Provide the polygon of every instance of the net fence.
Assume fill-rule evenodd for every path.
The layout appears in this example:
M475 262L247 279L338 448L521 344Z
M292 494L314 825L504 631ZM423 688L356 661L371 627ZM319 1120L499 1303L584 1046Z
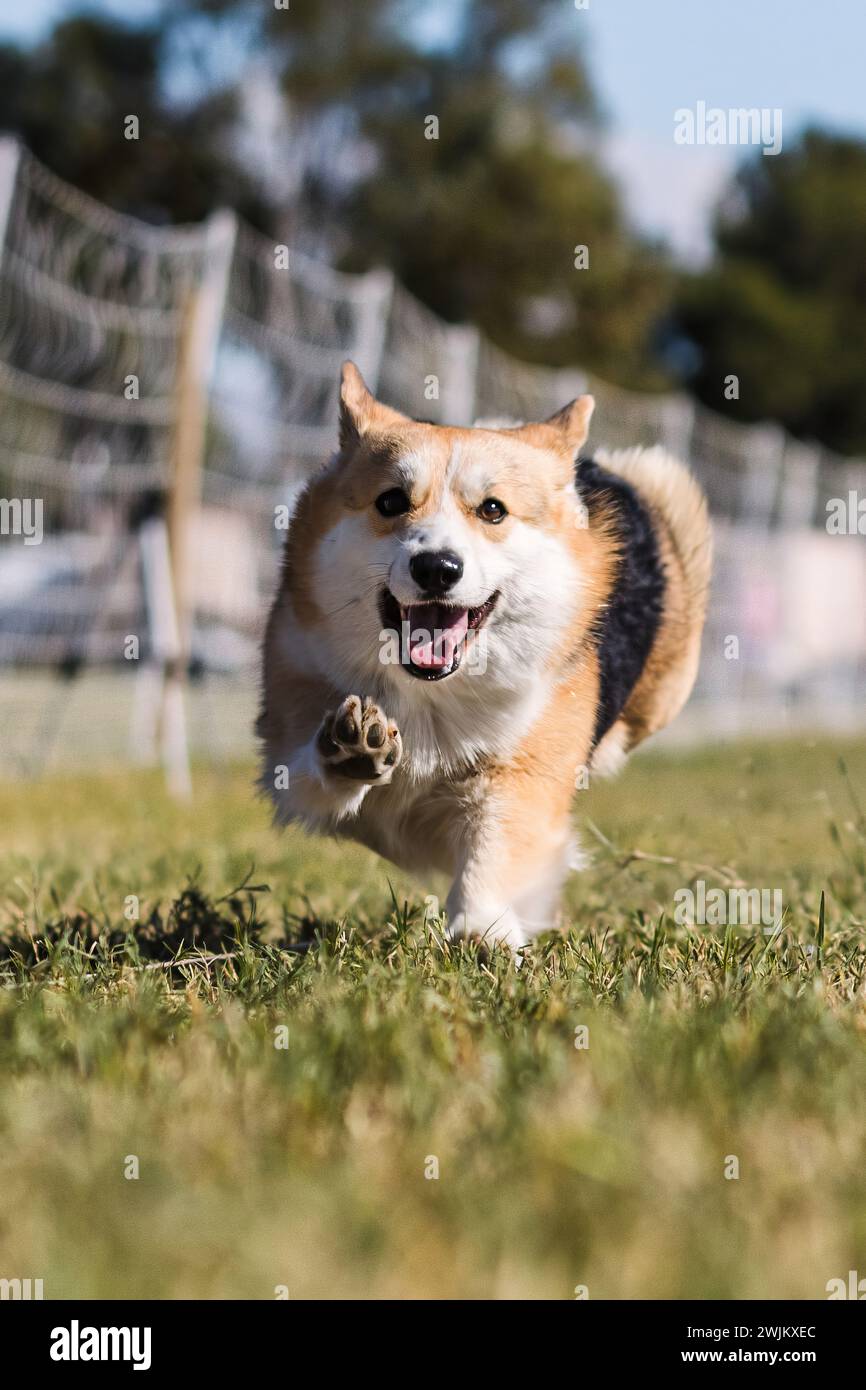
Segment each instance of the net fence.
M661 442L690 461L709 496L718 534L714 594L698 687L683 730L749 729L756 719L857 725L866 668L866 559L861 536L827 534L828 500L866 495L866 464L787 437L776 425L744 426L678 395L629 394L577 369L553 370L514 361L470 327L445 324L383 271L352 277L266 238L225 212L193 227L153 227L113 212L60 180L15 142L0 141L0 758L4 772L35 773L157 758L160 737L159 691L172 660L189 666L185 720L193 756L224 760L251 752L257 648L284 537L274 518L335 446L339 365L351 356L382 399L420 418L446 423L542 418L585 389L597 396L592 446ZM184 499L185 605L181 614L163 612L169 573L156 529L165 517L173 540L172 496ZM185 489L179 481L196 453L202 465Z

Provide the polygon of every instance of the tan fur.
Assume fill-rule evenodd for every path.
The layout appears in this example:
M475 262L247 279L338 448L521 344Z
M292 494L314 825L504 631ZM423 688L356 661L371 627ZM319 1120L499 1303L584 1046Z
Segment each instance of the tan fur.
M349 836L416 872L443 869L454 881L447 908L452 931L489 933L518 945L555 922L560 888L573 858L570 821L576 779L589 763L602 770L675 715L687 696L695 675L709 574L709 536L705 503L686 471L663 453L627 450L598 460L633 483L651 511L668 582L663 620L645 668L619 718L593 754L592 743L601 683L594 634L618 572L614 519L602 513L584 525L574 486L574 458L586 436L593 401L585 396L545 422L505 430L448 428L420 424L375 401L350 363L343 372L340 453L302 495L288 536L280 588L267 626L260 734L264 744L263 783L275 798L278 819ZM381 556L396 554L445 519L459 531L469 549L507 579L485 630L467 638L466 648L489 637L492 664L486 672L463 669L432 685L366 658L366 631L375 645L375 595L387 581ZM341 709L359 709L365 699L365 717L402 734L399 763L353 783L344 773L359 762L356 747L337 738ZM508 585L539 602L523 566L550 566L550 607L566 616L548 632L546 606L539 608L540 634L525 634L511 667L502 661L501 647L521 612ZM329 576L351 546L361 548L351 591L331 593ZM412 507L407 515L385 518L374 507L375 498L394 486L404 489ZM476 508L491 495L506 506L508 515L495 526L478 517ZM275 793L277 771L289 768L289 789Z

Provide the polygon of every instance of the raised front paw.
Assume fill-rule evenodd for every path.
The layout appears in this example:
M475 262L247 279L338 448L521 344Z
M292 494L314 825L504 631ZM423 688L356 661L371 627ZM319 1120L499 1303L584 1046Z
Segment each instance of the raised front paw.
M317 737L317 749L322 762L329 772L360 782L387 783L402 756L402 744L398 728L371 699L349 695L334 712L326 712Z

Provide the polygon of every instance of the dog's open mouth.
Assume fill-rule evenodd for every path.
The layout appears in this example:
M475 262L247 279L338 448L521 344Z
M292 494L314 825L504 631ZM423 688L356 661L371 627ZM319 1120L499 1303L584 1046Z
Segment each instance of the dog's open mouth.
M380 612L385 629L395 632L399 639L400 664L415 677L429 681L442 679L457 671L467 648L483 625L496 604L498 592L493 594L478 607L468 608L442 602L432 601L401 605L389 590L384 589L380 601Z

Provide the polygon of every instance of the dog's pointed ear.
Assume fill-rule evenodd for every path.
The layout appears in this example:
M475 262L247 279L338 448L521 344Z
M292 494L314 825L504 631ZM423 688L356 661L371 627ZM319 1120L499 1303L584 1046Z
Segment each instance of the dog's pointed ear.
M589 431L589 426L595 406L594 398L590 395L583 395L573 400L545 421L544 424L555 431L561 438L572 454L576 455L586 441Z
M576 457L586 440L595 404L593 396L585 395L573 400L553 415L542 421L524 424L514 432L528 443L541 448L552 448Z
M366 430L375 404L374 398L369 391L357 366L351 361L347 361L342 365L340 396L340 443L342 448L353 442Z
M377 428L381 429L394 424L405 422L407 417L376 400L367 387L361 374L354 362L346 361L342 366L340 397L339 426L339 439L341 448L346 449L371 430Z

